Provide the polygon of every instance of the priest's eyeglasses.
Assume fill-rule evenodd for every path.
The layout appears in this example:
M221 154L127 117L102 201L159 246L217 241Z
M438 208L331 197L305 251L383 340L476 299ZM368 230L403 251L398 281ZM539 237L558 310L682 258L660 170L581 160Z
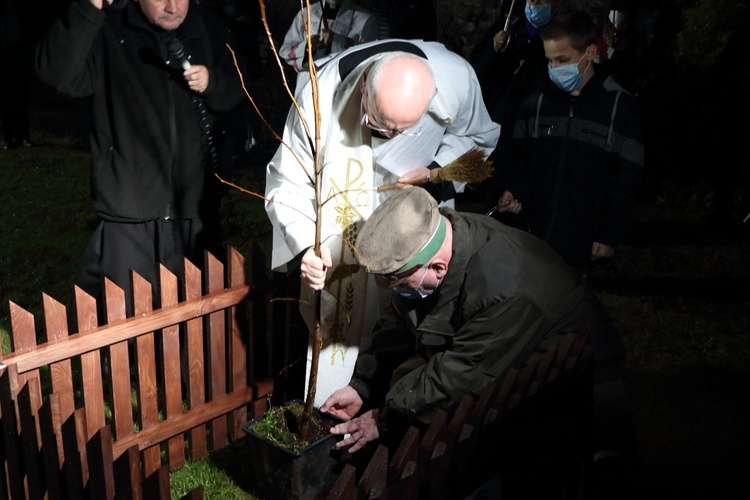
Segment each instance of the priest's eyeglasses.
M372 130L377 132L387 137L392 138L398 135L409 137L416 137L420 135L422 131L422 127L420 126L415 129L388 129L380 128L373 124L368 115L367 109L365 105L366 99L366 93L363 93L361 102L362 112L362 117L361 124L366 126Z

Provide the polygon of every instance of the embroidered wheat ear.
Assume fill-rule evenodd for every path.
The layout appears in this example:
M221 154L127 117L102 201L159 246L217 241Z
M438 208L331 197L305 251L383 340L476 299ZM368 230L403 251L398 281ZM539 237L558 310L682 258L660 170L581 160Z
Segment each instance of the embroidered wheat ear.
M378 192L394 189L404 184L415 185L420 185L428 183L437 184L444 182L451 181L463 182L468 184L481 182L489 178L493 173L492 161L486 160L486 155L482 149L475 147L466 152L444 167L431 170L429 174L422 177L400 181L396 183L384 185L377 188Z

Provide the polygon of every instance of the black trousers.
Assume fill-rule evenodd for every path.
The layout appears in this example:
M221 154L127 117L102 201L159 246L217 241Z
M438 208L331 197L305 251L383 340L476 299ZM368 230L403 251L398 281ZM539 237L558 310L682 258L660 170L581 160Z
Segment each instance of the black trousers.
M75 282L80 288L98 300L100 315L99 322L104 324L103 278L108 278L125 292L127 316L133 315L132 289L130 275L131 269L152 284L154 307L159 307L159 264L163 265L180 279L183 275L184 257L202 269L204 261L203 250L210 250L216 257L221 258L216 252L221 251L218 227L207 227L202 219L174 220L158 219L139 223L127 223L100 221L89 243L78 269Z

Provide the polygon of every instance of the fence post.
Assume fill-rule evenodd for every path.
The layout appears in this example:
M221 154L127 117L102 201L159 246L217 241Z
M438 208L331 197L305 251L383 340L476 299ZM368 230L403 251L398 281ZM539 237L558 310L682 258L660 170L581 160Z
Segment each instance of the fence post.
M365 498L371 499L387 497L388 459L388 449L381 444L376 449L360 479L358 487L359 496Z
M37 345L35 323L33 315L10 301L11 329L12 333L11 336L14 353L23 353L33 351ZM38 391L30 394L30 400L32 407L32 413L36 413L43 402L40 391L41 387L39 380L39 370L35 369L24 373L16 373L11 379L11 389L13 394L17 393L26 381L36 379L36 385L32 386Z
M92 498L97 499L105 499L110 500L114 498L115 492L112 449L112 433L109 427L105 426L98 431L87 443L87 449L89 476L89 490Z
M135 362L137 366L137 391L140 426L143 430L149 429L158 424L159 416L157 389L157 368L155 344L155 335L152 331L135 338ZM131 279L133 287L133 310L136 317L146 314L153 311L152 286L148 281L136 273L131 271ZM143 462L144 474L149 475L161 466L160 446L152 446L143 450Z
M132 500L143 500L143 476L141 472L141 461L138 446L134 445L129 448L118 457L114 462L113 466L115 485L116 497ZM158 447L154 447L158 452ZM158 466L155 470L159 470Z
M24 460L28 498L42 498L44 489L44 476L41 470L41 464L39 460L39 444L37 438L37 426L32 411L31 395L32 391L30 386L38 384L38 379L32 377L28 382L23 385L18 394L16 403L18 408L20 427L20 437ZM37 387L34 391L39 391Z
M229 327L229 357L230 370L229 391L235 391L247 387L248 380L247 369L247 355L248 347L252 345L247 330L242 328L243 323L238 320L239 312L245 310L239 306L234 306L229 309L228 323ZM235 249L229 248L227 258L227 286L231 287L246 284L245 267L244 258ZM231 420L231 435L233 439L238 439L245 434L241 427L247 420L247 406L242 406L233 412Z
M182 412L181 359L181 354L179 334L179 325L174 325L162 329L161 335L162 341L161 364L163 368L164 386L166 405L166 420L177 418ZM178 291L177 278L165 266L160 264L160 281L161 303L162 309L178 304ZM184 445L184 436L180 434L169 439L167 443L169 465L171 471L183 466L185 462Z
M397 449L389 466L388 483L388 488L389 496L393 498L418 498L420 471L423 466L419 461L419 445L420 441L419 430L415 427L409 427Z
M170 500L169 471L167 466L163 466L146 478L144 482L143 493L144 498L151 500Z
M121 341L109 346L109 382L113 404L114 432L116 439L123 439L133 433L133 419L130 374L129 349L129 341ZM125 321L126 313L124 291L105 277L104 285L107 322L109 325Z
M187 382L188 408L193 409L205 404L206 399L204 370L206 361L205 354L203 318L188 320L186 328L186 351L189 362L187 369ZM190 260L185 259L185 277L184 284L186 300L197 299L202 295L202 273ZM192 460L197 460L203 457L207 451L206 424L192 428L190 432L190 451Z
M66 359L50 365L50 370L52 389L57 401L52 409L51 416L52 420L51 425L57 440L58 464L62 464L64 460L61 433L60 429L63 421L69 418L75 410L75 401L73 385L73 376L70 359ZM46 294L43 294L44 314L48 342L61 342L68 338L68 324L66 307Z
M81 355L81 365L83 393L85 403L84 407L87 425L85 439L93 435L97 430L106 425L104 414L104 398L101 368L101 352L97 349ZM88 334L98 326L96 300L77 286L75 286L76 308L79 334L83 336Z
M64 481L65 489L69 498L83 498L84 490L83 486L84 482L84 478L87 478L88 472L83 470L86 455L82 456L79 452L79 433L77 432L78 424L85 416L83 409L79 409L70 417L62 423L61 432L64 454L63 472L62 477Z
M55 433L60 430L55 421L54 413L59 413L60 401L56 394L52 393L49 397L48 401L41 407L38 413L38 417L41 434L41 457L43 464L43 469L46 481L47 495L47 500L54 500L63 498L60 470L63 456L62 449L58 449L58 444L62 442L60 434Z
M209 315L208 348L208 371L210 375L209 386L210 392L208 400L214 400L226 394L227 388L226 365L226 314L223 310ZM224 288L224 266L210 253L206 251L206 283L208 292L218 292ZM227 441L227 418L224 414L214 419L211 424L212 449L216 450L224 446Z
M18 428L15 405L12 399L10 379L11 379L11 372L15 367L9 364L0 375L0 411L2 415L2 427L4 451L7 473L7 484L11 498L24 498L25 494L23 470L21 464L18 435Z

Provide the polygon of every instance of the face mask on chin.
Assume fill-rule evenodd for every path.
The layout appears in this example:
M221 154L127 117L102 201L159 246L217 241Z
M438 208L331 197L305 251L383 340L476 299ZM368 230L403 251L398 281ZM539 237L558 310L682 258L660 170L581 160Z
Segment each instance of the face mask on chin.
M422 299L426 298L432 294L432 292L424 292L420 289L423 283L427 273L430 267L426 267L422 278L417 286L413 289L408 289L396 286L397 287L393 287L394 292L398 293L402 297L409 300L416 299ZM438 284L439 286L439 279Z
M578 65L585 55L585 53L578 62L566 65L555 67L548 66L548 72L550 80L560 89L566 92L572 92L579 88L584 79L586 70L588 66L580 74L578 71Z

